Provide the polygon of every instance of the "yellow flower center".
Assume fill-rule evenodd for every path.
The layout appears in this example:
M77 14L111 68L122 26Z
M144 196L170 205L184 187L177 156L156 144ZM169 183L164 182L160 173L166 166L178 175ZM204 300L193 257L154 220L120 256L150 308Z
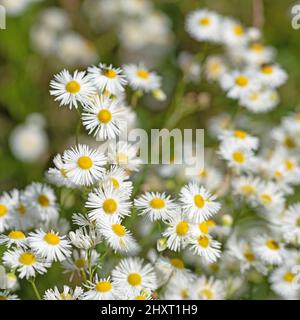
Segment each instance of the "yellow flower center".
M209 66L209 69L212 74L218 74L220 70L220 64L216 62L213 62L215 63L211 63Z
M153 198L150 202L150 206L154 209L161 209L165 207L165 201L163 199L159 198Z
M247 261L252 262L255 260L255 256L251 250L249 249L247 249L244 253L244 257L245 257Z
M235 162L236 162L240 164L243 164L245 160L245 157L243 153L244 152L236 151L234 153L233 151L232 158Z
M283 277L284 281L289 282L289 283L293 282L295 278L295 274L293 274L293 273L289 271L285 273Z
M261 68L261 72L268 75L273 73L273 69L271 65L263 65Z
M72 298L71 294L67 293L66 294L64 293L60 293L60 296L61 300L72 300Z
M171 265L176 268L179 269L184 269L184 262L180 259L174 258L170 260Z
M198 239L198 243L201 247L206 248L209 246L209 238L205 236L200 236Z
M295 117L296 121L300 122L300 113L299 113L295 115Z
M208 174L207 170L203 169L202 168L199 172L199 176L203 178L205 178L209 175Z
M146 297L142 295L139 295L135 297L135 300L146 300Z
M126 234L126 230L125 227L120 224L113 224L112 227L113 232L117 235L117 236L122 237Z
M79 92L81 88L80 84L77 81L73 80L69 82L66 85L66 91L72 94L75 94Z
M8 298L6 296L2 295L0 295L0 300L8 300Z
M235 79L236 86L237 85L241 87L244 87L248 85L249 81L247 77L242 75L241 75L239 76Z
M74 261L76 262L74 262L77 268L81 269L85 268L87 262L85 258L80 258L76 260Z
M283 173L278 170L276 170L274 174L275 177L278 178L282 178L283 175L281 174Z
M188 289L184 288L181 290L181 295L182 299L188 299L189 295L188 294Z
M184 236L188 233L189 229L189 225L188 222L184 221L182 221L178 223L176 227L176 232L178 236Z
M211 300L212 300L214 296L212 290L208 288L205 288L201 290L201 295L203 295L206 299Z
M137 71L137 76L141 78L146 80L147 79L149 78L149 72L146 70L142 69Z
M272 197L268 194L261 194L260 197L263 204L266 205L270 204L272 201Z
M254 193L255 189L253 186L248 184L249 185L243 185L241 188L241 189L243 193L250 194Z
M93 163L93 162L90 157L86 156L82 156L78 159L77 163L80 168L84 170L88 170L92 167Z
M25 239L25 234L21 231L13 230L15 231L11 231L8 235L9 238L12 239L16 240Z
M287 171L290 171L294 169L295 168L295 164L291 161L287 159L284 163L285 163L285 167Z
M96 287L96 291L101 292L107 292L111 290L112 288L112 284L108 281L101 281L97 283L95 289Z
M211 22L209 18L208 17L204 17L200 19L199 20L199 25L203 26L207 26L210 25Z
M274 251L279 249L279 244L274 240L270 239L266 241L266 245L269 249L274 250Z
M234 137L241 139L245 139L247 137L247 133L244 131L240 130L236 130L234 133Z
M26 211L26 207L22 204L17 208L18 213L23 216L24 214L25 216Z
M129 163L128 162L128 155L123 153L118 153L117 156L117 162L123 164Z
M24 252L26 253L21 254L19 258L19 262L24 265L32 265L36 262L36 258L35 255L29 252Z
M115 213L115 212L117 209L117 202L113 199L106 199L103 203L102 207L106 214L111 214Z
M5 205L1 204L0 205L0 217L2 217L6 215L8 211L8 209Z
M205 204L205 199L199 194L197 195L195 195L194 198L194 204L195 204L197 208L202 208Z
M60 242L60 238L55 234L51 232L48 232L44 237L44 239L48 244L53 245L58 245Z
M119 188L120 186L120 184L117 179L113 178L111 178L111 182L112 182L114 188Z
M296 145L295 142L292 138L287 136L284 140L284 144L287 148L291 149L295 148Z
M115 70L111 69L107 68L109 69L105 69L102 74L107 77L111 79L113 79L117 76L117 72Z
M208 225L206 221L203 222L198 225L198 226L201 232L205 234L208 234L209 230Z
M110 122L112 118L112 116L111 112L107 109L102 109L98 114L97 116L99 121L102 123L106 124Z
M262 44L258 42L251 44L250 49L250 50L254 51L258 53L262 52L264 48Z
M296 221L297 228L298 226L300 229L300 216Z
M236 36L240 36L244 35L245 32L244 28L240 25L235 25L233 30Z
M48 207L50 203L49 199L46 195L42 194L40 195L39 195L38 199L38 203L43 207Z
M128 279L127 277L128 283L132 286L136 286L140 285L142 281L142 277L137 273L131 273L130 275L129 273Z

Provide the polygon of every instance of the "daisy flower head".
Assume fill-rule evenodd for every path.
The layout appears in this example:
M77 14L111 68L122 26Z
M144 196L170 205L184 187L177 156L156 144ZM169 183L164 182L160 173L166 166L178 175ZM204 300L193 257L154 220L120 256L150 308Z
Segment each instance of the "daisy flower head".
M208 219L213 215L217 213L221 207L219 203L215 201L216 197L213 195L202 186L194 182L192 182L183 187L180 192L180 201L184 212L190 220L196 223L202 222Z
M252 244L253 251L256 256L262 261L268 264L274 265L278 265L282 264L285 251L283 245L283 244L273 237L265 234L263 235L257 235L253 241Z
M24 208L28 208L28 210L33 210L37 219L45 222L49 222L58 219L58 208L56 200L56 196L53 189L45 184L35 182L30 185L26 187L22 195L21 200L24 204Z
M102 176L105 171L104 166L106 162L105 156L99 151L95 149L91 149L89 146L80 144L64 152L63 159L67 176L74 184L79 185L89 185L93 184L102 178Z
M100 93L107 92L117 96L124 91L124 87L127 83L126 77L122 74L122 70L119 68L115 68L111 65L108 65L101 63L97 66L93 66L88 68L88 77L100 92Z
M137 258L126 258L121 261L112 271L112 280L117 289L139 294L143 289L152 291L156 289L158 285L155 273L152 266L147 263L145 265L143 259Z
M45 259L49 262L56 261L62 261L71 255L71 249L70 251L71 246L69 242L66 238L66 236L61 236L57 233L52 230L48 232L46 232L41 229L36 231L29 234L28 241L29 245L35 253L39 255Z
M255 40L257 41L252 41L245 49L244 54L244 58L248 63L253 64L260 65L264 63L272 61L274 58L274 49L271 47L263 45L259 40Z
M164 193L152 192L147 192L137 199L135 199L134 204L136 208L140 211L140 215L144 215L151 221L161 220L159 219L165 220L170 217L176 212L177 206L171 198L170 196Z
M205 168L200 168L198 171L197 175L190 177L191 179L196 181L202 185L206 188L210 190L217 190L218 188L221 184L223 180L223 179L221 171L214 167L209 165L205 164Z
M113 300L117 299L117 295L118 289L117 291L114 284L110 279L110 277L106 278L98 278L97 274L93 282L88 282L87 288L88 290L83 295L82 299L85 300Z
M138 157L138 151L139 151L136 145L123 141L119 141L117 144L113 143L109 144L108 158L110 163L113 164L117 165L123 168L127 171L138 171L141 164L142 164L142 160Z
M131 202L129 201L128 194L122 191L123 190L114 189L111 183L110 184L104 185L100 188L95 189L94 191L89 193L87 202L86 203L86 208L91 209L89 213L89 217L91 221L98 221L102 219L110 219L116 216L122 218L130 213Z
M11 214L13 202L13 198L7 193L5 191L0 197L0 232L2 232L8 229L9 227L9 222L11 218Z
M228 166L237 170L238 171L250 171L252 168L254 157L253 151L247 146L243 146L239 144L237 144L230 140L224 140L220 145L219 150L219 154L223 159L227 161Z
M183 280L177 277L173 277L167 285L166 288L163 298L167 300L192 300L193 298L193 292L192 281L189 281L189 279L184 279L186 280L182 281Z
M221 243L216 240L215 240L208 234L206 235L201 235L198 237L191 237L189 241L190 246L190 250L196 255L199 255L204 263L207 264L213 263L217 261L217 260L220 256L221 252L220 247L221 249Z
M235 20L228 18L226 18L222 23L222 40L226 45L231 47L234 46L243 46L247 44L248 38L247 30L245 28L241 23Z
M174 213L169 217L168 218L166 222L167 223L167 227L165 231L163 232L163 236L167 238L167 247L171 250L175 251L179 251L185 248L187 244L190 234L191 227L191 223L188 221L187 217L178 210L176 212L174 209Z
M251 202L255 201L258 189L258 185L259 186L261 182L259 178L251 176L252 175L240 175L240 176L233 179L232 182L232 187L234 191L234 194L243 197L243 199L247 200L247 201Z
M50 289L46 290L43 299L46 300L80 300L83 294L83 289L80 287L76 286L74 290L68 286L64 284L63 288L64 289L60 292L58 288L55 285L54 289Z
M5 245L9 248L12 246L20 247L20 248L24 247L24 249L27 245L27 240L25 235L22 231L18 230L11 230L7 235L1 234L0 235L0 245Z
M127 230L125 226L123 226L120 218L117 216L111 219L99 220L97 226L98 231L103 237L107 242L112 249L116 252L125 252L128 254L132 254L136 253L139 247L136 241L133 237L131 233Z
M95 94L95 89L93 85L92 86L90 80L85 74L85 72L81 72L75 71L73 75L70 74L68 70L64 70L58 74L54 76L54 80L51 80L50 85L51 88L50 93L51 95L55 96L55 101L59 101L61 106L68 105L71 110L73 107L78 108L78 103L83 104L87 103L90 97Z
M7 290L3 291L0 291L0 300L20 300L16 294L12 294Z
M300 242L300 204L299 202L289 206L285 211L281 221L280 225L282 229L282 233L285 240L289 242L293 242L299 244Z
M220 80L227 70L227 66L226 65L223 57L215 55L210 55L205 61L205 72L206 78L210 81L216 81Z
M216 227L216 222L210 219L209 220L203 221L199 223L193 224L192 223L190 233L192 237L196 237L197 238L201 236L205 236L209 234L210 230L215 227Z
M98 243L100 243L100 239L92 232L86 228L79 228L74 231L69 232L69 238L71 242L76 248L81 249L87 250L92 248L93 247Z
M299 299L300 292L299 289L299 285L297 282L298 277L297 276L293 269L293 266L289 265L285 265L278 268L273 271L270 277L271 287L274 292L283 298L288 300L292 300Z
M231 140L234 144L243 146L253 150L256 150L258 147L259 141L257 137L254 137L250 135L250 134L243 130L224 130L220 136L219 135L219 139L222 141L226 141Z
M276 88L282 85L286 82L288 77L286 72L278 65L273 63L266 63L261 65L258 71L258 78L260 82L264 85L269 87Z
M22 279L25 277L27 279L31 277L35 277L37 273L42 274L46 273L48 268L50 267L50 263L47 262L38 255L31 250L27 249L23 249L19 248L14 250L9 250L4 253L3 259L3 263L8 267L16 269L19 273L19 278Z
M111 183L114 189L118 189L123 191L127 193L129 197L130 196L132 192L133 186L132 182L129 180L129 176L125 170L121 167L113 165L110 168L104 175L102 179L103 180L103 184L106 184Z
M189 34L196 40L200 41L219 42L220 40L221 31L220 26L221 22L221 18L219 15L212 11L204 9L205 10L198 10L194 11L188 15L186 22L186 29Z
M207 278L206 276L202 276L194 283L193 287L193 291L196 299L205 300L224 300L225 298L226 292L225 287L221 280L217 280L212 277Z
M53 162L56 168L49 168L49 169L46 176L49 181L50 182L57 186L63 186L71 188L75 188L77 186L68 178L66 168L65 170L65 165L62 157L59 153L54 157Z
M152 91L161 87L161 79L155 72L149 71L143 63L141 63L137 65L133 64L129 64L124 66L124 72L127 77L130 86L135 90L140 90L146 92Z
M126 108L120 105L116 99L110 99L109 97L99 96L97 95L96 97L83 107L82 119L84 127L87 129L89 134L93 134L97 140L102 141L108 139L113 139L120 135L121 131L123 131L126 124Z

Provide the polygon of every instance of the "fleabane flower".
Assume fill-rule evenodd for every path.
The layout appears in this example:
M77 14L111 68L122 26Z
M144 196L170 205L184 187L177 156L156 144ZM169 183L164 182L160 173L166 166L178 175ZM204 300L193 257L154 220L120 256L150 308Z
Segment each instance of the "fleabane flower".
M119 103L116 99L111 99L107 97L97 95L97 96L83 107L82 119L83 123L89 134L93 134L96 138L98 140L102 141L108 139L113 139L117 137L124 128L126 124L126 108Z
M234 47L238 46L242 46L246 44L248 40L248 36L247 31L243 25L239 22L232 19L226 18L223 22L221 27L222 29L222 40L226 45L230 47L234 46Z
M92 210L89 211L89 217L91 221L105 219L103 220L112 218L116 216L121 218L125 216L129 215L130 211L131 202L129 201L128 194L119 190L113 188L112 184L108 184L93 190L93 192L89 193L87 201L85 207Z
M243 130L224 130L220 136L219 135L219 139L222 141L226 141L230 140L231 141L235 144L237 145L241 145L242 147L246 147L250 149L255 150L258 148L259 141L257 137L251 136L250 134Z
M1 234L0 237L0 245L6 245L9 249L11 246L22 247L26 247L27 243L27 240L25 235L22 231L18 230L11 230L7 235Z
M135 90L140 90L146 92L152 91L159 88L161 84L161 79L155 72L151 71L148 70L143 63L141 63L137 65L133 64L129 64L124 66L124 72L126 75L129 82L129 85Z
M278 65L276 64L269 63L265 64L262 64L259 69L258 72L258 78L261 83L266 86L273 87L271 88L276 88L282 85L286 82L288 77L286 72Z
M106 278L98 278L98 274L92 282L89 281L87 285L88 292L87 290L83 295L82 299L85 300L113 300L117 299L118 295L117 296L118 291L115 287L114 283L111 281L110 277Z
M184 212L190 220L196 223L201 222L208 219L219 211L220 207L221 207L219 203L215 201L216 197L209 192L202 186L194 182L192 182L183 187L180 192L180 201Z
M98 231L104 238L112 249L116 252L125 252L129 254L136 253L139 247L136 241L131 234L122 223L121 219L119 217L115 217L111 219L102 219L98 221L97 226Z
M53 231L46 232L41 229L34 232L31 232L28 237L28 242L30 246L33 250L35 252L43 258L50 262L55 261L62 261L71 255L71 249L70 251L71 246L69 242L66 238L66 236L61 236L57 233Z
M37 273L42 274L46 273L48 268L50 267L50 263L47 262L38 255L29 249L23 249L19 248L21 249L9 250L4 253L3 259L3 263L7 266L11 268L15 268L19 273L19 278L21 279L25 278L27 279L31 277L35 277Z
M136 208L137 208L141 215L145 215L150 221L154 221L162 219L164 220L173 215L177 207L177 206L171 198L170 196L164 193L152 192L147 192L137 199L135 199L134 204Z
M156 289L158 285L155 273L152 266L147 263L145 265L143 259L137 258L127 258L122 260L121 260L119 264L113 269L112 274L112 280L114 285L116 286L117 290L123 290L138 294L144 289L152 291Z
M225 298L226 293L226 289L222 281L220 280L215 279L212 277L207 278L206 276L201 276L198 280L194 282L193 287L193 291L192 289L194 299L207 300L224 300Z
M98 66L93 66L88 68L88 77L90 80L96 87L100 92L100 93L107 92L110 94L117 95L124 91L124 87L127 83L126 77L122 74L122 70L119 68L115 68L111 65L108 65L100 63Z
M56 286L52 289L50 289L46 290L43 299L46 300L80 300L83 294L83 289L80 287L76 286L74 290L68 286L64 284L62 292L61 290L60 292L59 290Z
M9 227L9 222L11 218L11 213L13 204L12 197L7 193L5 193L0 196L0 232L4 232L3 231L8 229Z
M95 92L95 87L91 83L89 79L85 74L85 72L81 72L75 71L73 75L70 74L68 70L64 70L58 74L54 76L54 80L51 80L50 85L51 88L50 93L51 95L55 96L55 101L59 101L61 106L68 105L71 110L73 107L78 108L78 103L83 104L87 103L89 99Z
M104 155L100 151L93 149L86 145L80 144L70 149L65 151L63 155L63 160L65 164L65 168L67 176L71 181L77 185L91 185L100 180L102 176L105 171L104 166L106 162Z

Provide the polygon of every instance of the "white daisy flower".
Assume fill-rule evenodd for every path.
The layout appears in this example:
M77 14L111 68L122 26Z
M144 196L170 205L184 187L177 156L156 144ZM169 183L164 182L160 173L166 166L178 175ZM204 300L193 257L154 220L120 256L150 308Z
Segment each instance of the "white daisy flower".
M300 204L299 202L289 206L285 212L280 222L280 226L282 229L282 234L286 241L300 243Z
M199 255L202 259L203 262L207 264L210 263L216 262L219 257L221 252L220 247L221 249L221 243L213 239L212 238L211 236L207 234L208 235L200 235L199 237L195 238L190 238L189 242L191 246L190 249L194 254Z
M208 235L210 230L211 229L216 227L216 222L210 219L196 224L192 224L191 227L190 233L192 237L197 238L203 235Z
M127 83L126 77L122 74L122 70L119 68L115 68L111 65L107 66L106 64L99 63L98 67L94 66L88 68L88 76L89 78L100 92L102 93L106 91L113 95L117 95L124 91L124 87Z
M63 286L63 290L61 293L59 290L55 285L54 289L50 289L46 290L43 299L46 300L80 300L83 294L83 289L80 287L76 286L74 290L68 286L66 285Z
M218 212L221 207L219 203L215 201L216 197L208 192L205 188L194 182L192 182L182 188L180 192L180 200L184 212L190 220L196 223L202 222Z
M264 262L273 265L280 265L283 261L284 249L282 243L281 243L276 239L267 235L257 235L253 241L252 244L253 251L256 256Z
M223 22L221 27L222 29L222 40L226 45L231 46L242 46L246 44L248 40L248 35L246 30L243 25L239 22L232 19L226 18Z
M212 81L216 81L220 79L224 75L227 70L227 66L226 66L223 56L211 55L205 60L205 74L208 80Z
M97 274L93 282L88 282L87 288L90 289L84 293L82 299L85 300L114 300L116 299L117 291L114 284L110 279L111 278L104 278L98 279L98 278Z
M91 149L89 146L80 144L64 152L63 159L65 166L66 173L69 179L74 183L78 185L89 185L93 184L102 178L105 169L103 168L106 163L105 157L100 151Z
M232 187L234 191L234 194L242 197L246 200L251 202L255 200L257 193L259 184L260 185L261 181L259 178L245 175L242 175L233 179L232 180Z
M258 138L250 135L245 131L243 130L224 130L220 136L219 135L219 139L222 141L226 141L231 140L234 144L249 148L253 150L255 150L258 148L259 142Z
M165 294L164 292L163 298L167 300L193 300L193 294L194 296L192 285L193 283L187 279L186 278L183 282L181 278L173 277L170 282L167 284Z
M24 247L25 248L27 244L27 240L25 235L22 231L18 230L13 230L9 232L8 235L0 234L0 245L6 245L9 249L11 246L22 247L20 248Z
M9 229L9 223L11 218L11 214L13 202L13 198L7 193L5 191L0 197L0 232L2 232L8 229Z
M206 188L210 190L215 190L215 191L219 188L223 181L223 177L221 171L216 168L205 164L205 168L201 168L198 170L198 174L196 176L186 177L192 179L190 180L194 180L202 185Z
M50 262L55 261L62 261L71 255L71 247L69 242L66 238L66 236L61 236L57 233L52 230L48 232L46 232L41 229L35 232L31 232L28 238L28 242L31 248L39 255L43 258Z
M77 186L68 178L66 168L65 170L65 165L61 155L59 154L58 154L54 157L53 162L56 168L49 168L49 169L46 176L49 181L50 182L57 186L65 186L70 188L74 188Z
M36 254L30 250L20 249L13 250L9 250L4 253L3 259L3 263L7 266L11 268L15 268L19 273L19 278L22 279L25 277L27 279L31 277L35 277L37 273L42 274L46 273L48 268L51 266L50 263L46 262L42 259Z
M260 42L259 41L255 41L251 43L250 43L248 47L244 50L243 55L245 60L251 64L261 65L261 64L272 61L275 53L273 48L264 45Z
M122 290L132 292L138 294L144 289L153 291L158 287L156 276L154 272L153 267L149 264L144 264L143 259L137 258L128 258L123 260L112 270L112 276L113 284L116 286L117 290Z
M35 212L35 216L40 220L47 222L55 220L58 218L58 207L56 201L56 197L54 192L52 188L45 184L37 183L32 183L31 185L27 186L22 195L21 200L25 205L28 210L32 210Z
M269 64L262 64L258 72L258 78L261 83L266 86L273 87L271 88L276 88L282 85L286 82L288 77L287 74L279 65L275 64L267 63Z
M121 223L121 219L118 217L114 217L110 219L102 219L98 221L97 226L98 231L104 238L112 249L116 252L125 252L129 254L136 253L139 247L136 241L133 237L131 233Z
M131 194L133 189L133 185L131 181L129 181L129 177L125 170L122 168L118 166L111 166L109 170L107 171L106 172L102 178L104 184L112 183L113 188L121 190L122 192L126 192L129 197Z
M239 171L241 170L248 171L252 168L253 162L254 157L253 152L248 146L242 146L239 144L237 144L230 140L224 140L220 145L219 154L223 159L227 161L228 166L233 168Z
M62 266L64 269L64 273L70 273L70 276L69 281L72 281L75 275L80 276L82 272L87 272L88 270L88 255L86 250L73 250L72 256L67 258L66 260L62 261ZM98 260L100 256L97 252L96 250L91 250L89 260L90 258L90 265L92 268L97 265Z
M64 70L58 74L54 76L54 80L51 80L50 85L51 88L50 93L51 95L56 96L55 101L60 101L60 106L65 105L69 105L69 108L72 109L72 107L78 108L78 103L83 104L87 103L90 97L95 94L95 88L91 84L90 80L86 75L85 77L85 72L81 72L75 71L72 77L68 70Z
M208 10L196 10L189 14L186 21L186 29L189 34L195 39L199 41L209 41L216 42L220 41L221 32L220 25L220 21L221 19L219 15L212 11Z
M142 160L137 156L138 152L138 147L137 149L136 145L130 144L124 141L120 141L116 144L110 144L109 146L108 157L110 163L118 165L126 170L131 171L138 171L139 168L142 163Z
M90 231L85 228L80 228L73 231L69 232L69 238L71 242L75 247L79 249L83 249L87 250L93 247L98 243L100 243L100 239L98 238L97 237L95 233Z
M165 231L164 231L162 235L167 238L167 245L169 249L175 251L179 251L185 248L186 247L188 238L190 234L191 224L188 220L185 215L180 213L180 211L178 211L174 213L169 217L168 218L166 222L167 223L167 227Z
M175 210L176 210L177 206L171 198L170 196L164 193L152 192L147 192L137 199L134 200L134 204L136 208L140 211L140 215L144 215L151 221L161 220L159 219L165 220L169 217L173 215Z
M183 73L186 80L196 83L199 82L200 78L200 74L202 69L200 64L197 60L195 56L186 51L181 51L178 57L178 63Z
M226 291L224 285L221 280L214 279L213 277L206 278L206 276L202 276L194 283L192 292L194 293L194 297L197 299L206 300L223 300L225 299Z
M285 299L290 300L299 299L300 292L299 291L299 285L297 282L297 276L293 271L293 266L287 265L278 268L273 271L270 277L271 287L274 292Z
M93 134L96 138L98 140L102 141L108 139L113 139L120 135L120 132L124 130L124 126L126 125L126 108L121 106L116 99L111 99L107 97L99 96L97 95L96 97L83 107L82 119L83 123L89 134Z
M89 213L89 217L91 221L104 219L109 219L116 216L121 218L130 214L130 209L131 203L128 198L128 194L121 191L113 188L112 184L109 184L96 189L88 195L88 199L85 206L91 210Z
M16 294L12 294L8 291L6 290L4 291L0 291L0 300L20 300Z
M161 78L154 72L149 71L145 66L143 63L141 63L137 65L133 64L129 64L124 66L124 72L127 77L130 86L135 90L140 90L146 92L152 91L159 88L161 84Z

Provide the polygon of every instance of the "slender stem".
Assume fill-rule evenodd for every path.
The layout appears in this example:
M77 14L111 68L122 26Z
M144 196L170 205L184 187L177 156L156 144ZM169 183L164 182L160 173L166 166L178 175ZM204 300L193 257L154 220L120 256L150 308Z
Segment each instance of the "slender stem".
M31 284L34 292L38 300L41 300L41 297L35 284L35 279L31 280L28 280Z
M75 140L77 146L79 142L79 138L81 126L81 114L79 110L80 109L75 109L77 110L79 115L79 119L76 127L76 133Z

